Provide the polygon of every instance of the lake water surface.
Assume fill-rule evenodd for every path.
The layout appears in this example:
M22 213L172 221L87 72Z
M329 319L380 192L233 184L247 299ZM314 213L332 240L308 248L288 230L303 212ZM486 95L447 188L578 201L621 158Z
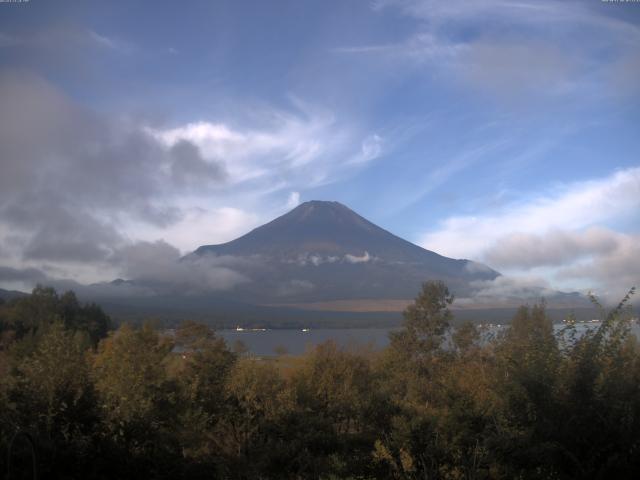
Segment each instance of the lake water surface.
M289 354L296 355L304 353L307 349L331 339L342 346L372 346L376 348L382 348L388 345L389 341L388 333L396 329L388 328L359 328L357 329L313 329L306 331L298 329L245 330L241 331L233 330L220 330L216 332L224 338L231 349L236 341L241 341L253 355L265 356L276 355L276 349L282 348ZM485 335L492 336L509 327L495 325L488 328ZM588 323L576 325L578 333L590 328L597 328L600 323ZM635 335L640 337L640 328L636 322L631 329ZM561 329L565 325L555 325L556 330Z
M306 331L299 329L246 330L242 331L232 330L220 330L216 332L222 336L231 348L237 340L243 342L251 353L262 356L273 355L279 347L283 347L287 353L295 355L304 353L305 350L328 340L332 340L342 346L364 346L371 345L378 348L382 348L388 344L388 333L393 330L389 328L371 328L369 329L314 329Z

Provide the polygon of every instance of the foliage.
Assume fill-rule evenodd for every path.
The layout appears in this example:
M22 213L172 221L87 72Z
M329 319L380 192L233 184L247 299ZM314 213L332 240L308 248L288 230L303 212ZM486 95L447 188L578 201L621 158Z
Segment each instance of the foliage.
M2 344L0 351L0 458L5 462L7 445L17 431L29 432L37 441L41 470L47 478L134 478L333 479L543 479L637 478L640 470L640 346L631 332L630 293L612 312L602 312L602 323L588 331L569 319L564 329L554 329L542 303L521 307L504 333L488 341L472 323L452 328L451 295L443 282L426 282L413 305L406 309L404 328L392 335L390 346L382 351L342 348L329 341L300 356L284 355L259 358L240 348L231 349L208 326L186 321L173 332L161 332L148 325L137 327L123 325L105 335L108 319L97 306L81 306L73 294L58 295L54 290L40 287L30 297L0 305Z
M440 281L428 281L423 284L421 292L412 304L407 307L403 313L404 319L404 329L392 335L392 346L399 350L403 350L415 357L423 357L429 355L441 347L445 336L449 330L451 321L453 317L448 307L453 303L453 297L444 283Z
M87 349L91 347L87 333L67 330L60 320L39 329L36 337L22 340L29 343L30 349L23 349L18 343L10 350L9 374L0 394L5 396L5 407L3 411L3 430L10 435L22 430L37 434L40 445L41 455L52 474L61 468L63 472L70 458L79 463L91 452L93 445L93 424L96 419L94 390L89 378L89 367L87 359Z
M0 350L6 347L11 342L36 333L38 329L59 321L63 323L65 327L71 330L78 330L86 332L94 345L101 339L105 337L111 327L111 320L98 305L92 303L84 305L80 304L74 292L70 291L60 295L51 287L37 286L29 296L14 299L0 306Z

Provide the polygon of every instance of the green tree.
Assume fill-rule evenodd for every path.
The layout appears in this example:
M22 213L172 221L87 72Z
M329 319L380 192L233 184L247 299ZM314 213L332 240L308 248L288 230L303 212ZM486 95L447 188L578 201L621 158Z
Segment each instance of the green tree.
M93 426L97 420L94 391L90 380L87 357L91 343L86 333L68 330L60 321L39 328L36 336L29 340L32 345L26 352L17 345L11 350L10 365L10 374L5 385L7 408L2 418L3 425L10 433L22 429L36 434L40 452L43 474L53 476L67 474L77 475L85 465L85 461L95 446L93 440Z
M441 429L443 413L440 403L442 399L442 379L446 373L449 362L453 359L451 352L445 348L445 340L450 331L450 326L453 319L449 307L453 302L453 296L442 281L429 281L424 283L414 303L405 308L403 329L390 335L390 347L383 356L379 368L383 378L382 387L392 402L394 413L392 417L390 430L383 433L376 443L374 457L381 465L386 465L388 474L398 478L437 478L445 460L444 444Z
M53 288L38 285L29 296L12 300L0 310L0 327L3 337L3 345L7 345L11 341L36 333L38 329L49 325L56 321L60 321L70 330L87 332L94 346L100 339L105 337L111 326L111 320L97 304L81 305L73 291L69 291L60 296Z
M296 396L307 421L312 421L318 435L315 444L325 446L313 454L319 461L317 467L333 473L339 478L366 473L370 474L374 472L370 454L380 430L384 429L388 420L389 406L380 392L379 378L374 371L371 358L373 354L365 350L360 351L340 347L332 340L319 345L307 354L292 378L296 391Z
M40 326L49 325L59 318L59 298L54 288L39 285L33 289L31 295L22 298L16 299L9 303L9 308L6 314L7 327L13 330L15 334L15 338L19 339L30 333L35 333Z
M549 434L559 446L557 466L559 471L574 478L635 478L640 471L640 461L636 453L640 445L640 347L635 336L630 334L632 312L628 303L635 290L631 289L629 293L616 308L607 314L594 297L593 300L599 308L602 321L597 329L588 331L577 337L565 353L560 374L560 386L557 404L558 418L562 419Z
M449 330L452 317L449 307L453 302L453 296L442 281L428 281L423 284L421 291L412 304L403 311L404 322L402 331L391 333L391 343L392 347L417 358L429 355L441 347L446 334Z
M69 291L60 296L58 308L61 317L67 327L74 330L78 330L87 332L93 344L97 345L98 341L106 337L111 327L111 320L97 304L92 303L81 305L73 291Z
M219 442L215 436L217 424L224 412L226 396L225 388L229 380L230 373L236 361L236 355L229 351L223 339L215 335L214 331L205 325L186 320L176 331L175 342L177 354L173 356L170 374L177 382L180 388L180 395L182 407L179 412L181 428L178 432L184 456L205 464L211 464L216 458Z
M226 408L216 427L214 435L218 442L217 447L226 466L225 476L236 478L279 478L286 478L288 473L286 463L295 459L289 458L284 461L282 453L287 450L290 439L281 434L288 423L286 415L295 409L295 401L290 390L276 368L272 364L250 357L237 360L226 384Z
M471 322L465 322L454 330L452 337L453 346L458 353L462 355L467 354L473 349L479 346L481 334L478 328Z
M104 468L125 468L128 475L167 476L180 465L179 448L175 434L176 424L176 414L179 410L177 385L168 377L167 366L174 344L172 340L157 333L149 324L137 329L124 324L100 343L92 364L92 376L97 392L102 418L103 433L112 449L111 455L123 458L118 464L108 464Z
M509 327L496 344L496 363L494 388L501 402L500 413L498 417L499 433L492 440L500 462L511 466L508 474L516 476L538 471L539 475L556 475L555 460L557 450L549 435L557 426L556 396L559 385L558 371L561 360L561 355L551 319L547 316L544 302L531 306L523 306L519 308Z

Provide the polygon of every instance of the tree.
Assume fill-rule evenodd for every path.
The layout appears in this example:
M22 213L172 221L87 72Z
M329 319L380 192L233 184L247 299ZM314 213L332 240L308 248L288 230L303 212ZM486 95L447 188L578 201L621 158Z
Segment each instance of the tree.
M18 348L12 349L11 368L6 392L9 408L3 421L9 431L26 430L37 436L44 473L48 476L76 474L82 469L85 460L92 452L93 426L97 419L94 391L89 376L87 352L90 348L90 340L85 333L65 329L61 320L39 328L36 338L28 340L34 345L26 351Z
M297 400L307 422L311 422L315 427L316 439L306 438L307 442L324 448L311 452L317 463L316 469L324 469L339 478L348 478L352 475L372 474L375 467L371 462L371 452L377 437L388 421L389 405L380 393L379 379L372 367L371 352L341 348L333 341L327 341L317 346L305 356L292 378ZM300 434L293 433L293 438L298 438Z
M233 368L226 385L226 407L213 433L217 441L217 447L228 470L225 475L234 478L286 478L282 452L287 450L292 439L281 434L288 424L286 415L295 410L294 398L276 369L273 365L251 357L246 357L237 361ZM286 462L296 461L289 456Z
M444 460L439 423L443 414L440 405L442 394L441 381L452 358L451 352L446 351L443 345L453 317L449 309L454 297L442 281L429 281L424 283L414 303L405 308L403 329L390 334L390 347L383 357L380 367L383 387L393 403L392 429L376 442L375 457L381 464L389 466L388 474L401 478L432 478L438 475Z
M6 313L8 327L14 331L16 340L26 335L35 333L40 326L48 325L60 318L59 313L59 298L54 288L38 285L32 291L31 295L22 298L16 299L10 302L10 307Z
M468 321L455 329L452 335L452 339L453 345L458 353L462 355L467 354L473 347L477 347L479 342L481 333L473 323Z
M182 407L179 413L182 428L178 431L184 455L197 461L207 463L216 458L218 441L215 437L215 428L225 408L226 393L225 389L232 369L236 361L236 354L229 351L223 339L217 336L207 325L185 320L176 331L175 343L178 354L173 356L172 361L171 375L179 384Z
M4 343L8 340L19 339L31 334L35 334L39 328L43 328L57 321L61 321L67 329L87 332L94 346L102 338L106 336L111 325L111 320L98 305L92 303L84 305L79 303L74 292L69 291L60 296L55 289L38 285L29 296L12 300L9 304L3 307L0 313L0 326L3 331Z
M60 296L58 308L62 319L67 327L75 330L86 331L95 347L98 341L106 337L111 326L111 320L97 304L93 303L82 305L78 302L76 295L73 291L69 291Z
M423 284L421 291L412 304L407 307L403 313L404 320L403 331L392 334L391 339L392 347L405 351L414 356L429 355L441 347L444 338L450 327L452 315L448 307L453 303L453 296L449 291L447 286L441 281L428 281Z
M107 462L105 468L123 467L129 475L152 475L148 472L161 472L165 474L179 465L179 450L175 433L177 413L179 409L177 385L167 375L167 363L174 345L172 340L157 333L149 324L138 329L125 324L100 342L97 353L93 360L92 375L101 409L103 434L108 441L113 455L124 459L118 463Z
M556 408L560 419L550 436L562 447L557 464L559 469L577 478L636 478L640 471L640 460L636 453L639 446L640 430L640 345L630 330L633 315L628 302L636 289L632 288L615 309L607 313L593 296L592 300L600 311L601 322L597 328L576 337L576 341L565 351L559 375L559 389Z
M440 281L428 281L423 284L420 292L412 304L407 307L403 313L404 318L403 329L390 333L390 348L384 353L383 364L379 367L385 379L383 388L388 388L391 395L397 396L397 400L403 402L410 399L419 403L425 400L428 390L426 380L433 376L442 358L450 355L442 347L453 317L448 307L452 304L453 298L445 284Z

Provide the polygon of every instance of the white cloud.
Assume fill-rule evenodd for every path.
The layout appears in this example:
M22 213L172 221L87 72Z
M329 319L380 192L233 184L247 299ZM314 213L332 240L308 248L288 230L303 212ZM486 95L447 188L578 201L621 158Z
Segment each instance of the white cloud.
M286 260L287 263L292 263L296 264L300 266L306 266L310 265L317 266L328 263L335 263L340 261L340 257L336 256L324 256L320 254L312 253L308 253L304 254L300 254L296 259L292 260Z
M355 46L349 47L340 47L332 50L337 53L352 54L370 54L379 56L394 57L403 60L411 61L419 64L429 61L448 61L454 58L466 49L465 44L446 41L429 32L419 32L414 34L405 40L399 43Z
M554 295L558 292L551 288L547 280L541 277L528 275L516 277L506 276L500 276L492 280L480 280L472 282L472 286L474 289L473 296L458 298L454 301L456 306L475 306L479 305L486 306L518 306L522 304L523 300L530 300L537 301L544 297L549 297Z
M485 253L499 240L515 233L526 233L542 235L554 230L577 230L599 225L618 219L636 218L640 209L640 166L619 171L604 179L571 184L557 190L558 192L539 196L524 202L507 205L500 213L492 215L462 216L448 218L434 231L426 233L419 239L418 244L448 256L457 257L483 258Z
M298 204L302 189L344 179L380 154L382 139L376 134L366 134L350 119L339 119L331 112L293 99L290 111L266 107L253 109L248 119L228 118L215 122L193 122L167 129L151 128L137 121L112 118L85 107L42 78L26 72L0 68L0 148L2 167L0 178L0 251L4 265L41 268L45 261L72 280L87 282L109 280L115 272L107 262L117 249L139 241L154 242L161 238L186 254L201 245L228 242L283 211L282 192L290 193L288 209ZM92 34L93 42L108 43L109 39ZM0 37L0 44L6 44L11 38Z
M261 218L256 214L238 208L225 206L217 208L203 208L199 207L185 208L183 217L179 222L160 228L152 225L142 226L134 223L126 229L135 232L136 239L150 242L159 238L175 246L184 254L191 252L202 245L223 243L234 239L244 234L261 223Z
M344 257L345 261L352 264L363 263L369 262L372 258L369 253L365 251L363 255L361 256L354 255L350 254L346 254Z
M364 164L376 159L381 156L383 148L383 138L376 134L373 134L366 137L362 142L360 151L351 159L349 163L354 164Z
M315 186L331 182L342 177L346 171L377 158L381 152L382 138L376 134L367 135L360 142L361 134L353 125L346 124L329 111L294 100L295 111L287 112L273 109L257 114L262 121L258 127L235 127L228 123L200 121L168 129L147 128L148 132L170 148L183 139L197 145L205 158L224 162L231 183L260 182L279 185L280 189L288 185Z
M411 68L427 66L423 71L431 78L445 78L448 84L487 93L520 106L524 101L536 105L538 99L547 97L552 100L559 95L573 95L583 101L586 96L601 99L623 98L637 91L635 59L637 50L640 46L640 28L635 24L610 15L590 2L561 2L550 0L477 0L473 1L403 0L380 0L373 3L373 10L382 13L392 9L404 15L419 20L417 29L403 40L390 44L346 46L333 50L345 54L370 55L373 61L405 62ZM607 56L600 55L603 48L607 49ZM612 81L622 88L611 88Z
M525 202L505 206L499 214L453 217L442 222L439 229L425 234L419 242L422 246L448 256L474 258L485 262L501 271L521 276L528 271L537 272L550 281L571 284L600 289L609 298L612 291L614 297L640 281L640 253L638 247L640 235L617 232L604 226L626 221L633 228L640 228L640 167L619 171L601 180L570 184L552 194L542 195Z
M89 37L98 44L106 48L113 49L118 49L118 43L113 39L104 35L99 34L95 31L89 30L88 33Z
M349 254L348 253L343 256L334 256L330 255L328 256L315 253L308 253L299 255L295 260L288 260L287 263L294 263L300 266L319 266L325 264L331 264L339 262L353 264L365 263L376 260L377 257L373 257L366 250L363 255Z
M178 249L163 241L154 242L138 242L127 246L119 250L115 263L121 265L123 275L128 279L134 279L159 291L198 293L216 290L228 290L241 283L249 281L245 276L235 271L233 267L246 261L229 257L206 256L179 261L181 255Z
M296 191L290 193L286 205L287 209L292 209L296 207L300 204L300 193Z
M611 302L619 301L631 286L640 287L640 234L632 235L625 235L617 234L616 239L616 246L595 256L587 262L581 262L559 269L557 277L562 280L575 281L580 279L589 278L594 280L595 293Z
M451 0L447 2L443 2L436 0L378 0L373 5L374 10L380 11L386 8L396 8L404 14L428 22L432 25L440 25L452 23L469 21L476 22L482 17L492 19L494 23L499 22L525 24L546 25L548 29L558 24L562 25L566 23L591 25L597 28L610 30L626 37L628 42L637 40L640 32L634 24L604 14L588 4L577 2L559 2L555 0L478 0L471 2L464 0Z
M573 7L571 6L563 6L558 2L546 0L523 0L519 1L503 0L479 0L472 2L464 0L451 0L447 2L442 2L435 0L380 0L374 3L374 9L379 10L388 7L397 7L405 14L413 17L438 23L468 19L475 19L479 16L492 16L502 18L518 18L527 17L525 21L531 21L538 18L550 19L561 17L564 11Z
M555 266L564 265L585 257L602 255L617 249L626 236L601 227L592 227L585 230L572 231L558 230L552 230L543 235L532 233L513 233L497 240L495 244L484 253L484 259L493 266L499 268L516 268L529 269L544 266Z

